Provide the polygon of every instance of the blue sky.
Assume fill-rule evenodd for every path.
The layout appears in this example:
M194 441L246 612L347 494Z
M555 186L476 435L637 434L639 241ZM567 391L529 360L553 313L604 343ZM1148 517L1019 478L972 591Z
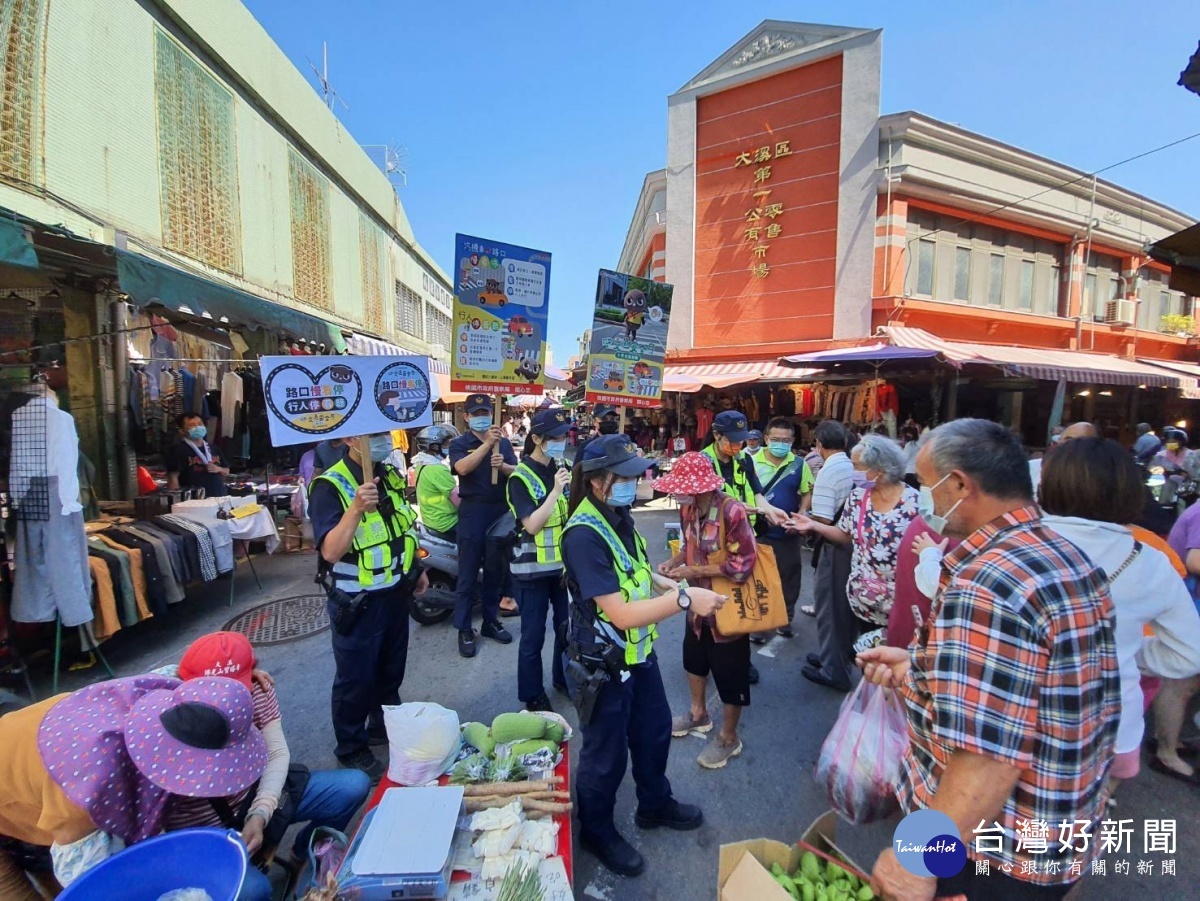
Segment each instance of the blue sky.
M1175 85L1200 36L1195 0L1163 0L1147 5L1111 0L953 4L942 2L819 2L765 5L710 2L579 2L415 3L374 0L246 0L247 5L292 61L308 75L306 57L319 62L322 39L329 44L331 81L349 106L336 112L361 144L398 143L407 148L408 185L399 193L419 241L449 271L458 230L553 253L549 334L559 366L576 351L576 337L589 325L599 267L615 267L644 174L665 165L666 98L765 18L884 29L881 113L914 109L1090 172L1200 130L1200 98ZM1103 177L1191 214L1200 216L1200 138L1106 173Z

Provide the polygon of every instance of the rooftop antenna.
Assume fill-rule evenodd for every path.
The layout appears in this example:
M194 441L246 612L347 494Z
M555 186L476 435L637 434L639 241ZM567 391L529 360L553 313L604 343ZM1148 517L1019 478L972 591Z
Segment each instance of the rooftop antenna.
M362 145L364 150L382 150L382 154L370 154L375 163L390 180L399 179L401 187L407 187L407 170L404 164L408 151L407 147L397 144L388 145L378 144L376 145Z
M339 103L348 111L348 106L332 86L328 78L328 60L327 43L322 41L322 68L318 69L311 59L307 60L318 80L324 100L330 110L334 109L335 101Z

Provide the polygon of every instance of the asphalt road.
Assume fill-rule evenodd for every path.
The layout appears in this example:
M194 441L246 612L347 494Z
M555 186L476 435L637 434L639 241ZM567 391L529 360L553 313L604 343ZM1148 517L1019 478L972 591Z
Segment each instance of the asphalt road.
M694 760L704 744L696 738L675 739L668 769L677 798L702 805L707 823L693 833L641 832L633 824L635 802L632 778L625 779L617 803L617 825L647 856L648 871L636 880L624 880L607 873L585 852L576 853L576 897L598 899L702 899L715 897L719 845L759 836L794 841L829 805L810 776L822 742L836 718L843 695L808 683L799 673L805 654L816 648L815 622L797 613L796 638L767 645L772 656L754 655L762 677L742 720L745 751L722 771L703 771ZM1134 820L1134 854L1108 858L1108 876L1087 879L1078 897L1086 901L1119 901L1139 897L1173 901L1200 897L1200 837L1190 829L1200 813L1198 790L1144 769L1139 778L1120 787L1115 817ZM270 599L311 594L315 558L309 553L255 559L264 586L260 592L243 563L238 575L235 609L228 608L228 582L220 581L194 593L167 618L124 631L103 646L121 675L137 673L176 660L193 637L221 627L233 614ZM457 656L454 628L448 623L423 628L413 624L404 700L430 700L458 710L461 719L489 721L498 713L519 708L516 696L516 645L502 646L482 638L479 657L468 661ZM294 758L315 768L336 766L329 717L329 689L334 671L327 632L290 643L258 649L259 662L274 675ZM679 712L686 708L687 688L679 660L683 621L676 616L663 627L658 645L668 696ZM839 824L838 844L868 870L879 851L890 843L894 821L860 828ZM1141 855L1142 825L1147 818L1177 820L1176 877L1160 876L1162 855ZM640 510L635 514L655 564L666 558L664 524L678 517L668 510ZM67 674L62 691L99 678L94 672ZM576 715L565 698L553 697L556 707L574 724ZM1140 858L1154 860L1154 877L1136 874ZM806 568L803 601L811 599L812 573ZM1130 862L1129 876L1113 872L1119 858ZM48 692L48 671L40 669L43 691ZM512 632L520 631L517 620L505 620ZM715 695L709 709L719 716Z

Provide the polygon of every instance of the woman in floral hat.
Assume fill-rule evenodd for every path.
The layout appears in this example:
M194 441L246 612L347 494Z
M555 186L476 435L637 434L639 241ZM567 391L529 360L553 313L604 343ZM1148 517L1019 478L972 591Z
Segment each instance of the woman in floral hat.
M661 575L709 589L715 575L743 583L752 574L757 558L756 540L745 506L724 492L725 480L715 469L709 457L701 453L688 453L677 459L671 473L655 481L654 490L672 495L680 507L683 544L680 552L658 567ZM683 646L683 666L688 675L691 693L690 712L673 718L672 735L677 737L710 732L714 726L707 710L707 685L710 672L723 705L722 729L697 757L702 768L719 769L742 752L743 744L737 732L742 710L750 701L750 644L748 635L725 636L718 630L714 616L702 617L689 611ZM724 561L710 564L708 559L724 552Z

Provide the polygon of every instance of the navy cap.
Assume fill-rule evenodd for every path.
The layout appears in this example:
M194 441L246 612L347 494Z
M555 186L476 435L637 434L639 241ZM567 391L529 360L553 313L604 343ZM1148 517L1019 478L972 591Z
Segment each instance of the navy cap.
M758 430L752 430L748 432L747 440L757 440L761 442L763 439L763 433Z
M567 434L572 426L572 422L567 412L561 408L547 409L537 411L532 420L530 430L533 435L555 438L561 437Z
M595 438L586 445L580 463L583 472L590 473L608 471L622 477L640 476L654 464L653 460L640 455L638 449L626 435L607 435Z
M465 410L469 414L482 410L491 412L493 408L493 400L486 395L480 394L472 394L467 397L465 403Z
M593 417L598 419L610 415L616 415L618 411L616 407L612 405L602 404L597 404L593 410Z
M747 417L742 413L735 410L727 410L717 414L713 422L713 430L723 435L730 441L736 443L742 443L746 441L749 434Z

